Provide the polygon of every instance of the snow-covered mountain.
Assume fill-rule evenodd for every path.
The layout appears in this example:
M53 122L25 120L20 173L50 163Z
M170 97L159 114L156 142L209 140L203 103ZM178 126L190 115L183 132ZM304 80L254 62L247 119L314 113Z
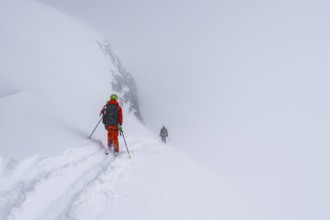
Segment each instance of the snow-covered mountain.
M257 204L229 183L217 180L213 175L170 145L161 145L156 137L143 126L137 99L136 87L132 76L125 70L117 57L103 38L71 18L40 3L30 0L0 1L0 45L0 183L0 219L25 219L122 219L250 219L257 219L250 204ZM128 159L123 139L120 137L121 153L118 157L104 155L105 131L101 124L94 134L94 139L88 140L87 138L100 118L98 112L113 91L119 94L121 104L124 108L124 130L133 160Z
M107 100L112 92L120 93L120 101L124 108L126 117L132 117L125 121L125 127L129 127L130 123L138 124L137 119L142 120L139 110L134 79L127 72L112 51L108 42L98 35L74 20L59 12L33 1L2 1L0 9L1 44L0 57L1 62L0 73L0 122L1 135L0 144L2 154L9 154L19 159L39 153L44 154L58 154L68 147L79 146L83 138L88 137L99 119L99 111ZM98 129L96 136L104 133L103 129ZM133 112L136 117L129 116Z

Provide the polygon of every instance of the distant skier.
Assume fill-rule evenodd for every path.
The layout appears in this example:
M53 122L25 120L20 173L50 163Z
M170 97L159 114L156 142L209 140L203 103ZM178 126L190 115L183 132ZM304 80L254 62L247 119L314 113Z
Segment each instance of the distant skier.
M166 143L166 137L168 137L168 132L166 128L165 127L164 125L161 129L159 137L160 136L162 138L162 142L165 143Z
M118 102L118 97L115 93L110 96L110 100L107 103L102 109L99 115L103 114L103 123L105 126L105 128L108 132L108 147L110 150L113 146L113 148L115 152L119 153L119 149L118 134L119 131L122 131L122 127L123 119L122 109Z

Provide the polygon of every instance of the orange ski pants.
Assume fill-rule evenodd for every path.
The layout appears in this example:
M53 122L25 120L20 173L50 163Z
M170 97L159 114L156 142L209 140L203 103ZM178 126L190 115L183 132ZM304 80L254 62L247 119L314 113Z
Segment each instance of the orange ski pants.
M119 152L119 148L118 135L118 126L113 126L109 125L107 131L108 129L108 147L111 147L109 146L114 145L115 151L118 152Z

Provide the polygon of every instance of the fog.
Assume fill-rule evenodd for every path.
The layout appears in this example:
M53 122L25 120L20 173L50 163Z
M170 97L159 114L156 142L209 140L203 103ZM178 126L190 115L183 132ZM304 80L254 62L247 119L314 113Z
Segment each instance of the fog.
M139 91L140 103L146 125L157 134L163 124L168 128L171 142L215 172L220 176L228 179L252 195L264 205L260 209L260 215L265 219L329 219L329 188L330 180L328 174L329 160L329 109L329 48L330 3L323 1L177 1L108 1L48 0L43 1L77 18L107 37L126 68L136 79Z

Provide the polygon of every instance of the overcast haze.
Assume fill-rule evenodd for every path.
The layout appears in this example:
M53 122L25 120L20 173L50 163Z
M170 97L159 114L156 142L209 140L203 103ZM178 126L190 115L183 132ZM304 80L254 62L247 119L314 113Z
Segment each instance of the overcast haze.
M134 76L138 84L141 107L147 126L157 133L163 124L169 128L170 137L175 144L219 174L227 177L266 203L263 209L266 219L327 219L324 207L329 207L329 178L326 174L329 166L329 69L329 33L330 22L329 18L330 4L325 1L148 1L110 1L46 0L48 4L54 6L84 22L94 29L106 36L130 73Z

